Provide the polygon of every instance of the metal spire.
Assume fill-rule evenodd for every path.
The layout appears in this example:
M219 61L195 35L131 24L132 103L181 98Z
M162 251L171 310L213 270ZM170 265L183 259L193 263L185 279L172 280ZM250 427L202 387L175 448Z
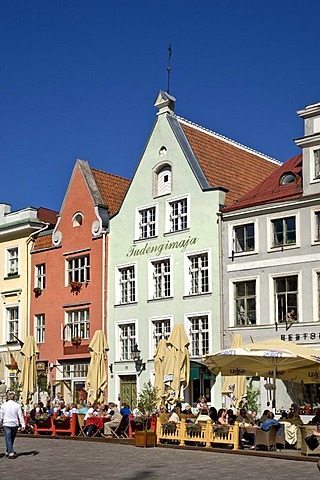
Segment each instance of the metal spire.
M170 78L171 68L170 64L172 52L172 44L170 44L168 48L168 58L167 75L167 92L169 95L170 85Z

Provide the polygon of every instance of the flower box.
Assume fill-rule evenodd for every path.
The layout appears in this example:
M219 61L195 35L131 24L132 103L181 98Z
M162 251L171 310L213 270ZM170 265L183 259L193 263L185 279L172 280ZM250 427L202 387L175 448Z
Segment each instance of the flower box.
M193 433L197 433L201 432L202 426L198 424L187 424L186 429L188 435L191 435Z
M176 429L176 423L174 422L166 422L162 423L162 428L164 432L174 432Z
M213 433L216 434L225 434L229 433L229 428L228 426L218 425L214 425L213 428Z
M56 417L54 420L54 424L55 426L58 430L61 429L66 430L70 429L70 418L68 417Z
M38 428L50 429L51 427L51 418L50 416L44 417L41 416L41 418L37 418L36 416L35 421Z

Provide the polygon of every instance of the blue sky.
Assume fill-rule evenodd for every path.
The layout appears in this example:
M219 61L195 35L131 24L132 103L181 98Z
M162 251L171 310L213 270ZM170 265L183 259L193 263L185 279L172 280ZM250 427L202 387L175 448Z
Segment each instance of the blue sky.
M176 97L176 113L181 116L278 159L283 161L300 152L292 140L303 135L303 124L295 112L308 104L320 101L320 38L319 34L320 0L314 0L219 0L130 0L0 0L0 126L1 202L11 203L13 210L29 206L59 209L76 159L87 159L92 167L131 178L157 116L153 103L160 89L166 90L168 45L172 44L170 93Z

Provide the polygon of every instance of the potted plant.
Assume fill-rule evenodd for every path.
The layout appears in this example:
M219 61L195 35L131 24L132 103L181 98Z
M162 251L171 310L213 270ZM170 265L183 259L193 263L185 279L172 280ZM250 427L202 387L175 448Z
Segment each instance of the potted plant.
M73 337L71 340L72 345L76 347L77 348L81 345L82 341L82 338L78 336L77 337Z
M36 287L33 289L34 295L35 293L35 298L37 298L41 295L42 291L40 287Z
M39 426L41 428L50 428L51 426L51 419L50 415L46 414L37 415L35 418L35 421L38 427Z
M201 432L201 428L202 428L200 424L192 423L188 423L186 426L186 430L188 435L191 436L192 434L193 433L197 433Z
M151 383L151 381L144 384L142 389L139 394L137 405L138 410L142 413L141 417L143 425L144 430L138 431L135 432L135 446L140 447L154 447L156 444L156 432L152 430L148 430L150 420L153 414L156 412L159 401L157 390Z
M172 421L167 421L169 422L163 422L162 424L162 428L164 432L165 433L171 433L175 431L176 429L176 422Z
M82 286L82 284L81 282L71 281L70 285L71 289L71 293L78 295L81 290Z

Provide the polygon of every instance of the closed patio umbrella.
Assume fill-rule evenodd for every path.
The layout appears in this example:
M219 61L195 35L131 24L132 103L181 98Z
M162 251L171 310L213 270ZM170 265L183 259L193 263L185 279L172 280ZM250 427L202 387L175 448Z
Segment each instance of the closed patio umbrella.
M161 403L161 398L164 393L164 384L163 380L164 376L163 373L164 359L167 348L166 341L167 340L161 339L158 344L156 351L154 355L154 367L155 371L154 386L157 390L158 395L160 399L158 403Z
M247 383L245 375L235 375L233 376L227 376L224 382L221 393L229 397L231 401L229 405L238 409L242 404L247 391ZM241 334L236 334L233 339L231 346L232 349L243 346L243 338Z
M105 335L102 330L96 330L88 348L91 354L91 358L87 375L85 388L88 394L87 401L91 403L96 402L94 401L101 402L104 400L104 394L107 384L107 375L105 358L108 347Z
M19 378L19 383L22 388L21 395L22 393L22 401L24 405L31 403L32 399L37 387L37 380L36 361L38 352L38 348L34 336L28 336L20 352L23 358L21 372Z
M276 378L293 381L301 381L300 377L310 369L316 372L320 375L320 351L292 343L276 339L271 339L261 342L255 342L239 347L222 350L214 354L209 354L204 357L203 361L212 372L218 374L219 372L223 375L227 376L240 375L273 378L273 406L275 409ZM304 381L308 381L307 375Z
M166 403L173 404L179 401L183 401L180 391L186 389L189 383L190 371L190 358L188 348L190 342L182 324L176 324L173 328L171 333L166 343L167 347L163 363L163 379L165 386L163 399Z

